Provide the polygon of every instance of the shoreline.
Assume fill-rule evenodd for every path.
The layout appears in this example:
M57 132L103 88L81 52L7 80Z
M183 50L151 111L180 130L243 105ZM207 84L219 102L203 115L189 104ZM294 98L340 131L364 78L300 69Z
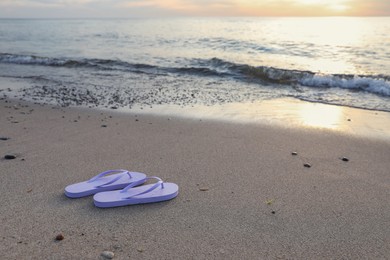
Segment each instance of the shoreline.
M274 126L291 129L300 129L307 128L312 130L329 131L339 134L390 141L390 112L378 110L368 109L306 101L293 98L281 98L250 102L236 102L223 104L207 105L171 105L167 104L163 105L133 105L131 108L114 106L110 107L72 106L58 106L60 104L48 103L43 100L23 100L19 98L3 96L0 100L8 100L25 104L33 104L67 108L94 110L104 112L111 112L132 115L147 115L161 117L173 117L191 120L208 120L225 123ZM18 84L14 83L11 88L23 88L26 86L22 83Z
M136 113L128 114L115 110L98 111L91 109L39 105L11 100L0 100L0 136L11 139L0 141L0 184L3 200L0 209L3 226L0 249L8 259L41 258L77 258L96 259L106 250L113 252L116 259L178 259L255 259L341 259L386 258L390 253L389 215L390 183L388 178L390 143L383 140L321 129L284 127L272 124L255 124L224 122L207 119L188 119L171 116L159 116ZM167 181L177 183L180 189L178 197L167 202L106 209L93 207L92 198L70 199L63 196L64 187L72 183L83 181L103 171L116 168L123 168L161 177ZM15 154L16 160L3 159L4 154ZM63 241L54 241L58 234L64 235ZM359 123L353 117L351 123Z
M390 112L350 107L298 100L291 98L281 98L255 102L237 103L230 103L221 105L207 106L201 105L189 106L161 105L150 108L146 107L133 107L131 110L126 108L119 108L118 111L123 113L151 115L158 116L171 116L185 119L206 120L236 124L263 125L273 126L291 129L305 129L323 131L330 131L336 134L350 135L358 137L378 139L390 141ZM100 111L108 111L111 109L107 108Z

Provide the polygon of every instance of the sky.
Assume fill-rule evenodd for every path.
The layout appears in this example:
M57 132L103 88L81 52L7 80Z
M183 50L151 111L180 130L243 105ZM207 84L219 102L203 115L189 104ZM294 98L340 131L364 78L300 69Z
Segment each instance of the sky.
M390 16L390 0L0 0L0 18L116 18L149 17L194 16Z

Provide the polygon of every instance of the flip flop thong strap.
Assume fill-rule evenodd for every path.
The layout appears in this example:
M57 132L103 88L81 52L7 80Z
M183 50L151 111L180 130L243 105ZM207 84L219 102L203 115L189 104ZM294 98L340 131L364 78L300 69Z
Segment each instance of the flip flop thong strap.
M132 177L129 171L121 169L116 169L118 170L110 170L103 172L99 174L87 181L89 183L93 182L109 174L116 172L119 172L126 173L131 179ZM100 187L111 184L115 182L124 176L124 174L121 174L116 177L104 183L97 186L95 187Z
M141 184L145 182L145 180L154 179L158 180L158 182L153 185L149 188L138 193L137 193L123 199L129 199L135 196L145 194L155 189L161 185L162 190L164 188L164 184L162 179L158 177L154 176L150 176L152 177L148 177L144 180L138 181L131 184L124 188L121 192L121 193L125 193L126 192L130 189Z

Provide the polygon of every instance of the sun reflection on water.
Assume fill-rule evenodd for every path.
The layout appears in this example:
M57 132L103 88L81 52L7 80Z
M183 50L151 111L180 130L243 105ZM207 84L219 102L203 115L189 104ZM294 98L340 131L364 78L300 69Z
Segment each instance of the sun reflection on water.
M337 106L329 106L321 104L315 103L303 103L298 105L297 113L298 111L298 116L302 122L302 124L306 126L322 128L335 129L339 128L343 117L342 108Z
M148 113L184 117L188 117L194 119L210 119L220 121L247 123L273 124L284 127L297 127L327 129L332 131L390 140L390 118L389 113L385 112L371 111L339 106L317 103L313 103L292 99L275 99L256 102L240 103L231 103L220 105L211 106L199 105L182 107L171 105L162 105L148 109L132 108L132 113Z

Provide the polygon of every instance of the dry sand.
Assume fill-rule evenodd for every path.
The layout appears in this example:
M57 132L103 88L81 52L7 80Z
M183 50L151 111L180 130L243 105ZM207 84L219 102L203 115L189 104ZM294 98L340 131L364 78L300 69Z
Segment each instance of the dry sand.
M267 125L233 124L219 122L139 115L70 108L58 108L1 100L0 105L0 136L11 138L0 142L0 185L1 196L0 213L1 221L0 250L2 259L99 259L104 250L115 252L115 259L389 259L390 253L390 143L386 141L346 136L327 131L311 130L303 128L288 129ZM165 180L177 183L180 188L179 196L169 202L104 209L95 208L91 197L76 199L65 198L63 191L66 185L85 180L105 170L123 168L161 177ZM15 154L17 159L3 160L5 154ZM64 235L63 241L54 241L58 234ZM348 162L342 161L342 157L350 158ZM304 167L305 162L311 164L310 168Z

